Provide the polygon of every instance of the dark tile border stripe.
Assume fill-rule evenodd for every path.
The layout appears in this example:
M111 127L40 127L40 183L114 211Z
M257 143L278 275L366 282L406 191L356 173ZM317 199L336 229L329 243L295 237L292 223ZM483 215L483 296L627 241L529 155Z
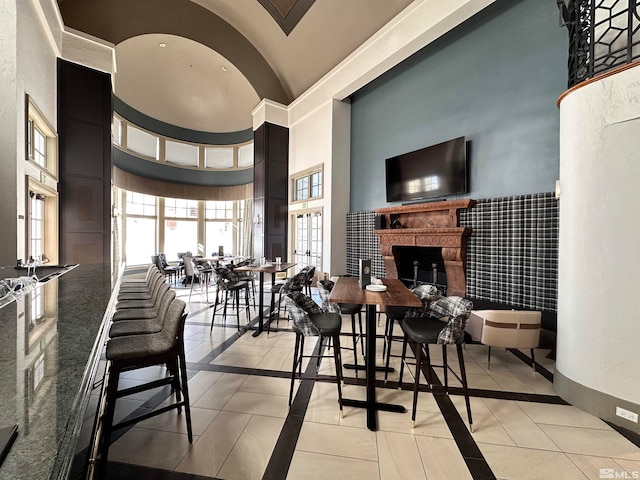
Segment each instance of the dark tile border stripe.
M518 349L507 348L507 350L528 365L532 366L533 362L532 362L531 358ZM536 371L553 384L553 374L543 366L536 362Z
M462 418L448 395L444 393L434 393L434 397L460 452L471 475L474 480L496 480L496 478L477 444L471 434ZM426 378L431 378L434 386L443 386L432 366L429 371L427 366L423 364L422 371ZM412 343L411 347L415 354L416 345Z
M307 409L315 382L314 378L307 378L302 380L294 398L293 399L291 409L286 419L267 466L263 475L263 480L280 479L285 479L288 473L303 424ZM312 375L315 370L315 366L313 362L309 362L303 376L308 377ZM313 355L318 355L321 351L320 341L313 350ZM288 377L292 377L290 371Z
M604 420L608 425L619 433L632 443L637 447L640 448L640 434L614 424L608 421Z

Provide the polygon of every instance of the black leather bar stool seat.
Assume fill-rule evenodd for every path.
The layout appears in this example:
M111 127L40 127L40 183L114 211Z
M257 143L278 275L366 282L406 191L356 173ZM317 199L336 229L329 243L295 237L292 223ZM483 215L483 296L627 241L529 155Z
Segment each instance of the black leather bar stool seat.
M443 365L432 365L429 352L429 344L439 344L439 338L444 329L448 327L448 323L434 318L405 318L400 325L405 334L402 352L402 360L400 370L398 387L401 386L408 342L416 343L415 353L416 363L412 416L412 429L415 425L418 393L421 373L423 364L426 364L425 376L429 385L433 390L432 367L442 367L444 371L444 391L449 394L448 377L449 371L461 382L466 405L470 429L473 433L473 425L468 392L468 387L462 347L464 340L464 334L459 334L454 342L457 350L460 372L460 377L449 366L447 360L447 343L441 344L442 350Z
M343 412L341 383L343 379L340 343L340 333L342 322L341 314L323 312L311 298L299 292L294 292L286 295L284 300L293 323L292 328L296 335L293 363L292 367L289 402L291 408L296 371L298 372L298 377L302 379L302 362L304 358L317 358L316 371L317 373L322 356L322 345L326 338L333 342L333 355L335 366L338 400L341 417ZM304 355L304 340L306 336L319 336L320 348L318 355Z
M362 308L362 304L343 303L339 303L338 305L342 314L350 315L351 319L353 340L354 342L354 349L356 348L356 344L359 342L361 346L362 355L365 355L363 336L362 313L361 315ZM360 331L356 332L356 326L355 317L356 313L358 316L358 324L359 330Z
M394 336L393 333L395 324L401 325L402 320L403 320L408 309L407 307L387 306L385 308L386 319L384 340L383 349L383 356L385 359L385 367L384 381L387 382L388 378L390 359L392 356L396 357L400 357L400 355L394 355L391 353L393 341L403 342L404 335L398 336Z

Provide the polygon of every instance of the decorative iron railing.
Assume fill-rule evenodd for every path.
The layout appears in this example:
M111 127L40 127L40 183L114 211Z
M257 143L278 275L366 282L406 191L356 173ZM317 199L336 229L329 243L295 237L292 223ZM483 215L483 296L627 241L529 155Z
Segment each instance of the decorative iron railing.
M640 0L557 0L561 26L567 26L569 33L568 87L571 87L585 80L611 69L640 59Z

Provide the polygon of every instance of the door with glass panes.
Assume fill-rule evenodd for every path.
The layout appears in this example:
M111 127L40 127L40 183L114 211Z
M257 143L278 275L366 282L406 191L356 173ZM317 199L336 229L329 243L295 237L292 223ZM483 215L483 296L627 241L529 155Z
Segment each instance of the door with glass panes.
M311 210L301 213L297 213L293 215L294 234L294 261L297 265L298 270L307 265L315 266L317 271L321 269L322 261L322 214L321 210Z

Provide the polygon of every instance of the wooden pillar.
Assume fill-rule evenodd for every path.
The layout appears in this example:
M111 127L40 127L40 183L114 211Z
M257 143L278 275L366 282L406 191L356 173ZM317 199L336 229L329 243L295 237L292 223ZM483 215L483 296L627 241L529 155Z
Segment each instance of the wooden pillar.
M60 263L109 264L111 260L111 192L112 158L111 132L112 110L112 96L111 75L63 60L58 58L58 102L60 221Z
M253 206L254 238L253 257L258 258L265 257L272 260L278 256L286 260L287 254L288 210L288 164L289 132L287 127L265 122L254 131L254 202Z

